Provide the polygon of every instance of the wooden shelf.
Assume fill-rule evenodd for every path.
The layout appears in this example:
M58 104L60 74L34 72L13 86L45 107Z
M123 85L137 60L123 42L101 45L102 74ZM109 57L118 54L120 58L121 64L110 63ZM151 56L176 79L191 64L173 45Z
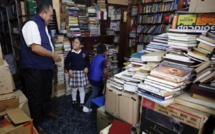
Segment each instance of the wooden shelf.
M169 11L164 11L156 12L144 13L138 13L138 15L144 15L153 14L166 13L172 13L176 11L177 10L173 10Z
M136 43L138 43L149 44L151 42L141 42L137 41Z
M160 23L138 23L138 25L155 25L166 24L170 24L170 22L162 22Z
M163 33L138 33L136 34L140 34L151 35L158 35Z

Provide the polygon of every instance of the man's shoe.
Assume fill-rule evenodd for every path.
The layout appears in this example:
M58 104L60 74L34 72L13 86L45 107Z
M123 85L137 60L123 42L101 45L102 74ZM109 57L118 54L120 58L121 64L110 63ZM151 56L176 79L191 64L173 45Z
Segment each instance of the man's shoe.
M51 112L47 113L46 116L47 118L51 118L55 119L59 117L59 115L55 113Z
M85 106L84 106L82 111L86 113L93 111L91 110L93 109L90 109Z
M41 126L35 126L35 128L39 134L47 134L45 129Z

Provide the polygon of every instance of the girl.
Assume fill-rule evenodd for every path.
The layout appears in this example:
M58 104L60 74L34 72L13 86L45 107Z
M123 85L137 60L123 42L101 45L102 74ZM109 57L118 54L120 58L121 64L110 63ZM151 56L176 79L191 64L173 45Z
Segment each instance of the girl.
M69 83L72 88L72 104L76 109L77 105L78 107L76 97L77 99L77 90L79 90L80 99L79 110L82 111L83 106L85 98L85 86L89 84L87 75L89 66L90 59L89 61L89 55L87 51L81 49L82 45L83 47L83 42L82 38L75 38L72 44L72 48L73 48L67 55L65 61L65 69L67 70L69 77Z

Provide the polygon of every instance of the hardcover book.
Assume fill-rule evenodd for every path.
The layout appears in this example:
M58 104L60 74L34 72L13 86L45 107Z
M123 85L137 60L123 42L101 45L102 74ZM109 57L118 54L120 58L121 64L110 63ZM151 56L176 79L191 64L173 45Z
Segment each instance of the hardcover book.
M164 65L159 65L159 66L153 69L150 73L150 75L160 78L162 78L169 81L176 82L181 82L185 80L191 73L190 71L185 70L181 69L168 66Z

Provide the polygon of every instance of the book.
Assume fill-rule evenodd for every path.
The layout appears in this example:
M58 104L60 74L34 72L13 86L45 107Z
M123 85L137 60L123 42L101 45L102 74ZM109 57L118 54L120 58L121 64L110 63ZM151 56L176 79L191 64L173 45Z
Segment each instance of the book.
M192 50L194 51L188 51L187 53L188 55L196 58L201 60L206 61L210 59L206 56L207 55L201 52L196 49Z
M178 55L169 53L170 54L167 54L163 57L166 59L170 59L179 61L188 62L193 62L190 58L182 55Z
M180 104L191 108L205 112L212 114L214 114L215 112L215 107L214 103L202 100L197 99L192 97L190 93L186 92L183 92L182 94L174 98L174 103Z
M203 40L207 41L211 43L214 43L215 45L215 40L209 37L208 37L201 35L198 37Z
M139 83L131 82L125 82L123 86L123 87L125 91L133 92L137 91L138 87L137 87Z
M153 69L152 70L150 73L150 75L160 78L162 78L169 81L176 82L181 82L185 80L191 73L190 71L185 70L181 69L168 66L164 65L159 65L159 66Z
M140 91L136 91L137 95L138 94L144 95L143 96L151 99L157 101L162 102L170 99L174 99L173 98L165 99L162 98L164 97L160 98L156 95L147 94L146 92Z
M156 52L152 52L148 54L146 54L142 56L141 55L141 60L145 62L149 61L153 61L157 62L162 60L162 58L166 53L166 51L158 51Z
M215 47L202 42L201 41L198 45L198 48L200 48L210 52L213 52L214 48Z
M114 119L111 126L109 130L109 133L107 134L130 134L132 130L132 125L118 120Z
M193 93L192 92L192 97L198 99L207 101L215 103L215 99L209 98L210 97L205 97L205 96Z
M197 48L193 48L193 49L202 53L206 55L211 54L211 52L202 48L198 47Z
M143 89L138 89L138 91L136 91L136 92L148 94L149 95L157 98L163 100L165 100L173 98L173 95L165 96L161 96L151 92L147 91Z
M213 47L215 47L215 43L212 43L207 41L200 38L197 38L196 40L204 43Z
M211 61L209 60L204 62L200 65L200 66L195 69L195 72L198 73L199 73L210 66L211 65Z
M211 38L214 38L215 40L215 34L210 32L207 32L207 36Z
M211 98L211 99L215 99L215 90L210 89L210 88L205 87L207 86L203 87L198 86L200 85L194 84L190 87L189 91L192 93L200 95Z
M207 76L214 71L214 68L207 68L207 69L196 75L196 79L192 82L195 83Z
M160 84L158 84L155 82L152 83L152 81L148 82L150 81L144 81L144 84L148 85L152 87L157 88L171 92L176 92L181 90L183 88L179 87L175 88L171 88L164 86L163 86Z
M169 81L159 78L152 76L148 75L147 78L147 79L155 81L169 85L175 87L183 86L185 83L183 82L178 83Z
M206 83L214 79L215 77L215 71L212 71L212 72L203 78L198 81L201 83Z
M138 88L141 89L143 89L152 93L154 93L161 96L167 96L172 95L175 93L173 92L169 92L169 91L154 87L149 85L145 83L140 83L139 85L138 83Z

